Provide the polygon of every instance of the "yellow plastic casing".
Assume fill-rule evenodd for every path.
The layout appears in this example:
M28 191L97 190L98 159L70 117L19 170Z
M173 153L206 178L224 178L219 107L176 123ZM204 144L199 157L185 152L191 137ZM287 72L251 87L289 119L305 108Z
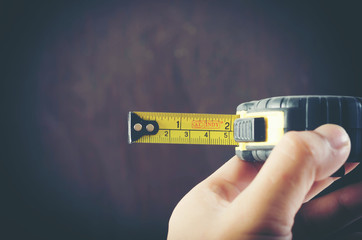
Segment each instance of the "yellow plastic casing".
M268 147L276 145L281 138L284 134L284 122L285 120L283 111L268 111L256 112L238 111L237 114L242 118L257 118L261 117L265 119L265 125L266 137L265 141L261 142L239 142L239 144L236 148L236 151L243 151L248 150L248 148L256 149L258 148L262 149Z

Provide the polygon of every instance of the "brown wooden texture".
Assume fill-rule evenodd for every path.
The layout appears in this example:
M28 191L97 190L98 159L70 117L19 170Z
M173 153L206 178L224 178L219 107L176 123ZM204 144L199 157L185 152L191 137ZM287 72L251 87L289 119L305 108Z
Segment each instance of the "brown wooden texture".
M13 24L9 26L10 64L18 91L12 111L16 114L19 125L17 132L24 149L14 148L18 161L9 162L9 178L13 185L14 201L24 207L16 208L20 233L49 238L145 238L164 238L167 231L167 222L173 208L185 193L234 155L233 147L127 144L127 111L150 111L220 113L233 114L239 103L273 96L299 94L326 94L361 95L360 82L361 77L358 35L353 29L361 18L345 13L354 8L344 7L340 16L339 5L301 5L246 1L215 2L199 1L133 1L113 2L91 1L90 3L70 2L53 4L45 3L14 5L10 7L16 17L9 17ZM12 174L18 171L19 178Z

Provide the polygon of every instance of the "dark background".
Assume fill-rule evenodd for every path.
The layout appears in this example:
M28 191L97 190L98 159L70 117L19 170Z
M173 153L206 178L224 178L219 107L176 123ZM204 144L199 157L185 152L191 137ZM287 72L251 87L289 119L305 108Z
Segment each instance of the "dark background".
M216 113L234 113L237 105L242 102L280 95L311 94L331 94L361 96L362 61L361 6L358 1L336 2L331 1L294 3L265 1L0 1L1 31L1 103L3 124L1 168L4 186L1 195L3 224L0 232L2 239L146 239L162 239L166 237L168 219L174 207L186 192L233 156L234 147L127 144L127 113L132 110L152 111ZM362 172L360 168L333 186L332 190L351 182L361 181ZM361 224L357 223L347 231L362 230Z

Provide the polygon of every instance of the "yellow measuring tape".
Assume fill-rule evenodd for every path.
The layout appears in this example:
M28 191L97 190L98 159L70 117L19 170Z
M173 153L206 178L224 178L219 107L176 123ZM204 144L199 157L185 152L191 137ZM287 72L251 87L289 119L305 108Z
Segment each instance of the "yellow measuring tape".
M223 145L235 146L235 153L239 158L249 161L265 161L274 147L280 140L285 133L289 131L312 130L321 125L327 123L337 124L345 128L350 134L351 142L355 149L349 157L349 161L359 161L362 155L360 150L362 105L362 98L343 96L284 96L252 101L240 104L236 109L236 115L218 114L178 113L144 112L129 112L128 123L128 135L129 143L161 143L184 144Z
M141 112L129 112L129 143L159 143L182 144L224 145L239 145L234 139L233 133L234 121L239 115L215 114L181 113L142 112Z

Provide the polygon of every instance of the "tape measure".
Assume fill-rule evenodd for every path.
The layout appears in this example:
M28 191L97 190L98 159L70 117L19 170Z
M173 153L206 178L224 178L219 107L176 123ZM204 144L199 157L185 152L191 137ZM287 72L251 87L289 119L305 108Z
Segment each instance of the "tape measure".
M296 131L313 130L319 126L328 123L340 125L347 131L351 140L351 151L348 161L359 162L362 158L362 98L343 96L287 96L285 97L276 97L243 103L238 106L234 115L218 114L176 113L146 112L129 112L128 127L129 143L160 143L183 144L224 145L235 146L236 155L243 160L252 161L265 161L274 147L285 133L289 131Z
M216 114L178 113L145 112L144 112L129 112L129 142L146 143L165 143L188 144L221 145L237 145L237 143L234 139L233 134L233 125L234 121L237 117L237 115Z

